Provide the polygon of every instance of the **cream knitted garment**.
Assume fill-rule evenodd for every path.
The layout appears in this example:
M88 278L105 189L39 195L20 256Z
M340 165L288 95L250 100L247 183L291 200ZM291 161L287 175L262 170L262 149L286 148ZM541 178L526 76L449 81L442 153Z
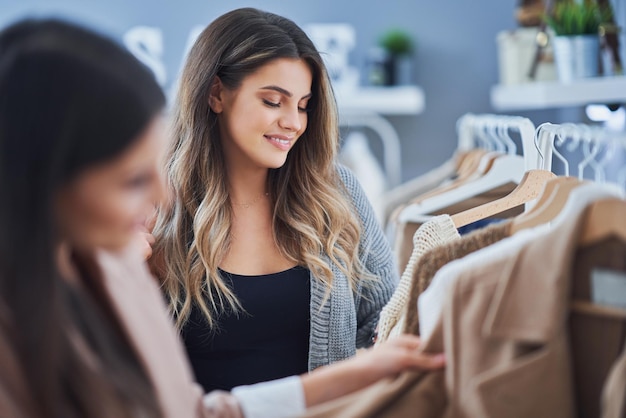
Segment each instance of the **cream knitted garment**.
M459 234L450 216L446 214L433 217L419 227L413 236L413 247L411 255L398 284L391 298L383 308L380 314L375 346L393 336L400 334L404 328L406 308L410 294L413 271L420 257L428 250L460 238Z

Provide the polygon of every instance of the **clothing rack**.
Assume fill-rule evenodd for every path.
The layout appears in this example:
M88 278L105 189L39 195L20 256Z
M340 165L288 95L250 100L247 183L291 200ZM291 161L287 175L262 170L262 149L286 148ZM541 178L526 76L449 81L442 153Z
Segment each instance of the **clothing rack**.
M490 158L481 158L480 164L488 165L490 160L493 162L487 173L475 182L469 182L447 193L443 193L424 200L418 203L409 204L402 209L397 218L399 222L416 222L424 219L424 215L430 214L456 203L488 191L511 182L520 183L524 177L527 171L538 168L535 164L538 151L534 144L535 127L530 119L518 116L487 114L473 114L469 113L462 116L457 122L458 137L457 154L480 148L497 152L504 155L494 161ZM519 133L521 140L522 155L518 155L518 150L510 136L511 131ZM479 168L478 173L484 170Z

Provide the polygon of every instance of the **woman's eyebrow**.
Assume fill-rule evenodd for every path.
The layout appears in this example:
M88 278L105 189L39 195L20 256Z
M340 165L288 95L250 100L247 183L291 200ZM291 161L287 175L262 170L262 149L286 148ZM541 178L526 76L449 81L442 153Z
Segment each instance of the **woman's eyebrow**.
M270 85L262 87L259 89L266 90L272 90L280 93L290 98L293 97L293 94L287 90L281 87L274 85ZM303 99L310 98L312 95L312 93L307 94L300 99Z

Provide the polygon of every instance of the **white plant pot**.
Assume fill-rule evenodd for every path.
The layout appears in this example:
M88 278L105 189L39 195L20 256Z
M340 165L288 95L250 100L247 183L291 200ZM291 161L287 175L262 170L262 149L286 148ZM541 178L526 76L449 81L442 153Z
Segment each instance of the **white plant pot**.
M568 83L578 79L598 76L599 72L599 39L597 35L577 35L575 36L557 36L553 38L554 46L554 54L558 77L561 82Z

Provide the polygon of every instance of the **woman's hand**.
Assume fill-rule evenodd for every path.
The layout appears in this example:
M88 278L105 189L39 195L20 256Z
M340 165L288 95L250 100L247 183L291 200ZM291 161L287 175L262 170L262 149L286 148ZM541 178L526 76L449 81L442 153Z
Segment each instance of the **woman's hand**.
M208 416L212 418L244 418L243 413L237 401L237 399L228 392L217 390L209 393L203 397L203 404Z
M385 341L376 347L360 351L355 357L327 366L322 367L301 377L307 407L331 400L363 388L383 378L395 376L404 370L433 370L441 368L445 365L445 359L443 354L427 354L419 350L420 342L419 337L406 334Z
M156 209L149 217L147 217L143 225L138 226L137 234L137 238L145 260L148 260L152 255L152 247L155 241L152 231L155 225L157 217Z
M360 350L355 357L345 361L350 361L354 362L354 367L363 369L368 371L368 377L372 382L387 377L394 376L407 369L412 369L431 370L443 367L445 363L445 358L443 354L429 354L419 351L421 342L419 337L408 334L403 334L392 338L375 347L364 350Z
M152 255L152 246L156 240L152 234L144 225L138 228L137 234L138 234L137 238L139 242L140 247L145 260L148 260Z

